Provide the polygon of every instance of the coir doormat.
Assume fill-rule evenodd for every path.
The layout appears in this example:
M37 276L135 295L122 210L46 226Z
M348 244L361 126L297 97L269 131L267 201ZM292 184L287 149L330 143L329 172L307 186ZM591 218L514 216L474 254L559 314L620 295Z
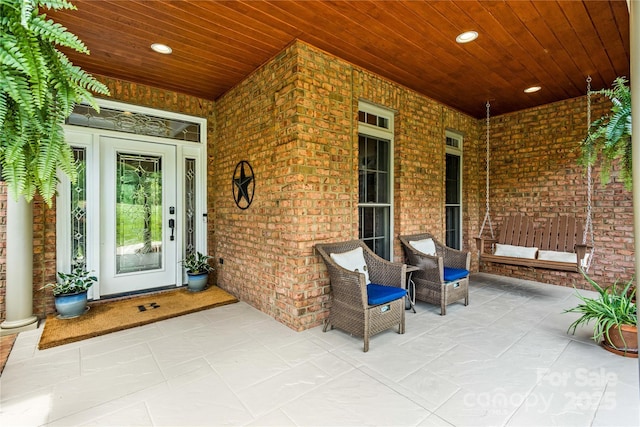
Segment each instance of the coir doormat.
M55 314L48 315L38 346L41 350L90 338L121 330L143 325L177 316L233 303L238 301L235 297L215 285L201 292L191 292L184 288L162 293L112 301L89 303L90 309L82 316L70 319L58 319Z

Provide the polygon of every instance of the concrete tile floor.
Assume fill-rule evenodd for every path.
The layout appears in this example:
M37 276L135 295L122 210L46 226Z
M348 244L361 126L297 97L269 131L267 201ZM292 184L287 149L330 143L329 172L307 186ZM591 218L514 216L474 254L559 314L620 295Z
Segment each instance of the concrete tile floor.
M243 302L42 351L36 350L41 329L19 334L0 380L0 426L28 425L161 426L229 425L294 426L589 426L640 426L638 360L612 355L590 340L591 328L583 328L575 336L565 333L576 315L562 312L577 303L573 289L477 273L471 279L470 305L452 304L443 317L436 306L418 302L416 314L407 311L407 327L404 336L391 330L372 337L369 353L362 353L362 341L335 329L324 334L319 327L298 334Z

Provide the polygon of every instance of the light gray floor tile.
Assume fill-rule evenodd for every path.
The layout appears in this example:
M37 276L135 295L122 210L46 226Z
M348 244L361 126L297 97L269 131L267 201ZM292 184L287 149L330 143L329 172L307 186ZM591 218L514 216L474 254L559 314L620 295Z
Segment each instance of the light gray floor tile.
M42 328L20 334L0 380L0 425L59 426L89 425L190 426L194 425L311 426L387 425L400 426L640 426L638 361L608 353L591 340L591 327L579 328L574 336L566 331L577 315L563 312L578 303L573 289L484 274L473 274L470 284L470 305L451 304L444 317L437 306L418 301L415 313L406 310L406 334L390 329L371 338L369 353L363 353L363 340L339 330L322 331L322 326L297 333L243 302L220 307L47 350L36 350Z

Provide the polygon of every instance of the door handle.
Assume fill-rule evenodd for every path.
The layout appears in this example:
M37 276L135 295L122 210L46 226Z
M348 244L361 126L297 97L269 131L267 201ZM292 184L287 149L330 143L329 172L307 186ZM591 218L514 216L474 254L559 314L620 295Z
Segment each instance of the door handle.
M170 240L172 241L176 238L174 237L175 223L175 219L169 219L169 227L171 230Z

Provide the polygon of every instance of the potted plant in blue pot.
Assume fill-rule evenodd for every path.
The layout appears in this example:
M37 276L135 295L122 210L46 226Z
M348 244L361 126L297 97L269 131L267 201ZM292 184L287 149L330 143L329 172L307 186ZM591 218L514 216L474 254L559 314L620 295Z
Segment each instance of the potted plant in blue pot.
M187 284L190 291L195 292L201 291L205 289L208 283L208 275L214 268L207 262L213 257L198 252L196 252L188 255L185 259L181 261L186 270L188 278Z
M74 318L84 314L87 310L87 303L88 299L87 294L88 290L97 280L96 276L91 275L91 273L82 267L75 267L71 273L58 272L58 279L56 283L47 284L43 288L53 287L53 292L55 305L59 318L64 319Z

